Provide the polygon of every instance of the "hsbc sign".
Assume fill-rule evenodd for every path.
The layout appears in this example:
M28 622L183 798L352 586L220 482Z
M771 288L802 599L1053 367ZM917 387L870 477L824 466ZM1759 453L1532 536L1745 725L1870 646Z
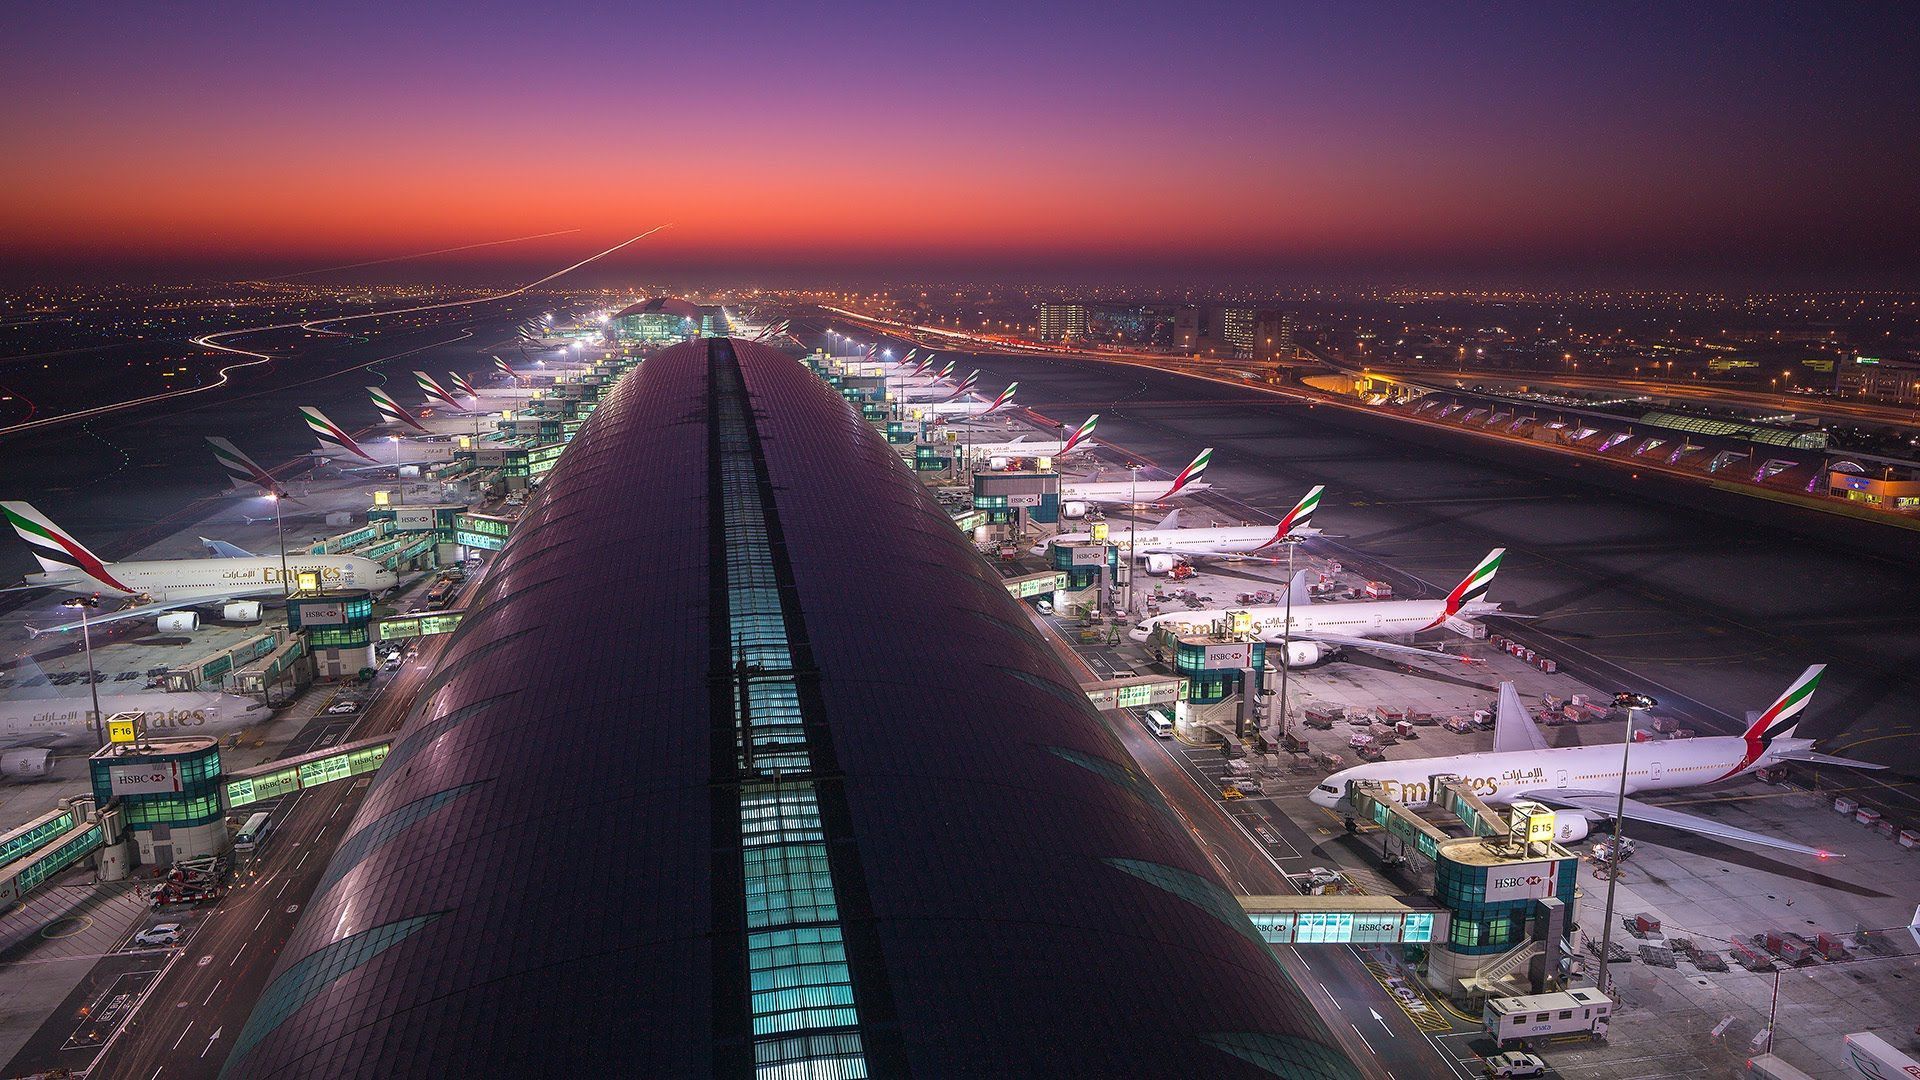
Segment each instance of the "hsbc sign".
M116 765L109 768L110 793L114 796L161 793L177 793L183 791L177 762L133 765Z
M1486 901L1493 902L1546 898L1553 895L1555 890L1555 864L1551 862L1535 862L1499 866L1489 869L1486 884Z

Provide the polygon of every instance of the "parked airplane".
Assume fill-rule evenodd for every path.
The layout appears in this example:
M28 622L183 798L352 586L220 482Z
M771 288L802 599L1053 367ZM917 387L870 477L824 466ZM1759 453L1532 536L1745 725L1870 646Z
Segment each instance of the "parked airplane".
M1446 775L1466 779L1481 799L1497 806L1524 798L1560 808L1556 816L1557 840L1571 843L1587 836L1596 822L1614 817L1625 766L1625 819L1694 832L1719 839L1775 848L1826 858L1834 853L1631 798L1641 792L1679 790L1713 784L1793 761L1878 770L1881 765L1813 752L1813 740L1793 737L1796 725L1820 680L1825 664L1807 669L1777 700L1753 719L1743 735L1704 737L1633 744L1625 750L1616 744L1551 748L1509 682L1501 684L1494 751L1435 758L1376 762L1353 767L1328 777L1310 793L1311 802L1332 809L1351 808L1348 783L1365 779L1382 784L1385 796L1415 806L1430 801L1432 777Z
M94 746L95 717L90 696L65 696L0 700L0 776L25 779L49 774L54 748ZM101 695L98 702L104 715L135 712L144 713L146 729L149 736L200 735L218 737L268 717L269 712L248 712L258 706L247 699L216 692L152 693Z
M1099 414L1093 414L1067 440L1029 440L1023 435L1009 441L955 443L952 448L962 450L975 460L999 457L1062 457L1078 449L1084 449L1094 445L1086 439L1092 433Z
M452 461L455 448L451 441L425 442L392 437L392 457L376 457L345 431L312 406L300 406L300 414L319 442L318 456L346 471L356 472L396 467L400 465L434 463ZM356 461L363 464L344 464Z
M894 386L894 398L905 403L942 403L951 401L964 395L974 389L978 374L976 370L957 383L950 382L945 375L935 377L932 381L908 379L905 384Z
M968 420L981 418L1012 405L1014 392L1019 384L1014 381L991 402L975 398L943 402L915 404L907 407L913 412L944 422L964 422Z
M1506 549L1493 549L1445 599L1330 603L1312 600L1305 584L1305 570L1292 581L1291 628L1287 624L1289 608L1285 604L1170 612L1143 620L1128 631L1132 641L1146 642L1163 626L1178 634L1201 632L1220 622L1232 622L1239 613L1248 617L1250 632L1271 644L1285 644L1289 666L1309 666L1332 656L1338 649L1352 647L1376 652L1439 656L1435 649L1383 639L1404 638L1440 626L1452 617L1477 618L1505 615L1497 605L1484 599Z
M401 405L383 387L371 386L367 388L372 400L387 426L403 426L424 434L429 430L411 412Z
M21 538L27 542L44 572L25 576L27 585L74 593L129 599L131 606L86 618L88 624L114 622L187 608L220 606L230 602L282 594L280 557L147 560L107 563L61 530L29 503L5 500L0 507ZM345 555L315 555L292 551L286 558L286 570L296 580L310 573L322 588L385 590L395 585L395 572L367 558ZM80 619L57 626L28 629L35 635L79 628Z
M1310 523L1325 487L1315 486L1275 525L1182 528L1178 526L1179 509L1173 511L1157 525L1130 533L1118 529L1110 534L1109 542L1124 542L1132 547L1137 562L1145 563L1149 573L1163 574L1170 571L1178 558L1273 558L1276 548L1288 535L1303 538L1321 535ZM1094 543L1089 532L1062 533L1049 538L1050 542L1069 546ZM1044 543L1035 547L1034 554L1044 554Z
M1059 491L1063 504L1133 504L1137 501L1142 504L1156 503L1208 489L1211 485L1199 479L1211 460L1212 447L1203 449L1189 465L1163 488L1157 480L1140 484L1131 479L1110 481L1062 481ZM1070 511L1068 516L1078 516Z
M235 490L278 497L286 497L287 493L272 476L269 472L227 440L219 437L207 437L207 441L212 445L217 459L229 474L231 485Z
M472 398L479 398L479 393L464 376L457 372L449 372L450 378L455 387L460 393Z

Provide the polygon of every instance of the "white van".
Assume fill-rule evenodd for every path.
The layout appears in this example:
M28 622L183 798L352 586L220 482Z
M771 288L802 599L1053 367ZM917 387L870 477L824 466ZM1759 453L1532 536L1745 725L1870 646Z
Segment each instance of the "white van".
M1174 723L1164 710L1155 708L1146 710L1146 724L1156 737L1164 739L1171 739L1174 734Z

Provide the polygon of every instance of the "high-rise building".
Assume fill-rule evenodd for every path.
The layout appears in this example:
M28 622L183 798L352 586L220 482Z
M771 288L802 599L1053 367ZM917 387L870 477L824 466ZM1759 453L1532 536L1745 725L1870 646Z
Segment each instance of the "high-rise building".
M1241 358L1252 358L1255 350L1255 330L1256 314L1253 308L1227 307L1221 310L1219 319L1221 337L1234 356Z
M1038 335L1041 340L1052 341L1077 340L1087 338L1089 329L1088 308L1083 303L1043 302L1038 305Z

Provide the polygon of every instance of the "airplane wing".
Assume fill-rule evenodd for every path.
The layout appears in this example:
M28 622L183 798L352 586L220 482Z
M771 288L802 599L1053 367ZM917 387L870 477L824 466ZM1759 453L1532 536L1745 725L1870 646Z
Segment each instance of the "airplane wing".
M1501 682L1496 716L1494 751L1499 752L1548 749L1549 745L1543 734L1528 712L1512 682Z
M205 545L212 556L218 558L235 558L252 557L252 554L237 546L222 540L200 537L201 542Z
M57 587L52 583L45 584L22 584L3 587L0 587L0 593L20 591L32 591Z
M277 595L281 591L278 585L214 594L206 594L175 601L134 606L99 615L91 615L85 621L86 625L93 626L174 611L186 608L209 606L246 598ZM76 619L60 625L48 627L28 627L31 636L71 631L82 628L82 621Z
M1841 766L1859 769L1876 770L1887 769L1887 765L1809 751L1788 751L1773 755L1776 759L1814 764Z
M1794 843L1775 836L1738 828L1699 816L1629 798L1624 802L1624 816L1630 820L1659 825L1727 841L1790 851L1819 858L1840 857L1838 853ZM1563 805L1610 817L1614 812L1618 793L1548 788L1524 793L1524 797L1553 805Z

